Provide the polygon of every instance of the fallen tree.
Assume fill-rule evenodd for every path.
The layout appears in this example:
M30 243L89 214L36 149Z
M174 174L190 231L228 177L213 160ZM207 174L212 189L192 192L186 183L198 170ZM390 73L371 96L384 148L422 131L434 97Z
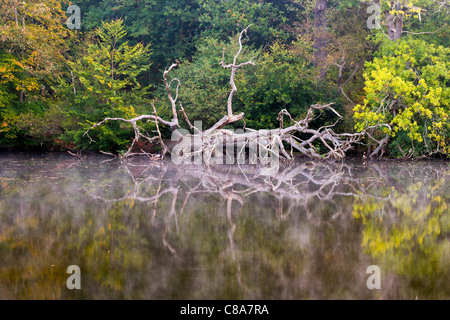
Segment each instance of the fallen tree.
M166 152L176 156L180 162L185 162L197 157L206 164L220 164L223 159L223 146L227 148L226 156L232 160L236 158L239 164L245 163L245 149L250 149L256 151L248 159L249 164L255 164L256 158L267 160L269 153L272 158L282 157L288 159L294 159L294 151L314 159L344 159L347 151L353 148L355 144L361 144L363 138L367 137L376 141L379 147L370 156L375 156L383 151L386 139L378 141L370 135L370 131L379 126L390 126L383 124L369 127L358 133L337 133L332 129L342 117L333 107L333 103L323 105L317 104L310 106L302 120L295 120L285 108L279 112L277 120L281 123L278 129L264 130L256 130L248 129L237 132L224 128L244 118L245 113L235 114L233 110L233 98L238 89L235 83L236 72L247 65L256 65L252 60L240 63L236 63L243 49L242 38L247 35L249 26L239 33L239 48L230 64L226 64L224 51L220 64L223 68L231 70L230 80L231 90L228 97L225 115L211 127L205 130L192 124L181 103L178 99L180 81L177 77L169 81L167 77L171 70L178 66L178 62L172 64L163 74L163 80L171 106L172 120L167 120L158 116L154 102L152 102L153 114L139 116L131 119L119 118L106 118L90 127L83 135L94 141L89 135L89 131L109 121L123 121L131 124L134 130L134 138L132 144L121 157L126 158L138 154L150 155L143 150L138 153L134 152L136 142L142 139L160 144L162 148L162 154L159 158L164 158ZM338 118L336 123L315 129L310 127L311 123L327 110L333 112ZM172 145L168 147L161 136L160 125L169 127L172 132ZM145 120L155 122L157 135L151 136L138 123ZM180 111L193 134L180 127L177 115ZM230 152L235 152L237 147L237 157L230 156ZM176 84L174 96L171 89L172 84ZM285 117L289 118L289 125L285 126ZM326 152L320 152L319 146L323 146ZM308 138L300 138L299 134L303 136Z

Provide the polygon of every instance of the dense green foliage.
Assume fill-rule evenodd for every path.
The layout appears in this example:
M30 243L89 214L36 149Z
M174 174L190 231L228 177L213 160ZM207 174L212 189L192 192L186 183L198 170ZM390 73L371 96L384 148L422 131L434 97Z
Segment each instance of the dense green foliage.
M84 55L75 62L68 62L76 79L68 90L73 89L73 93L67 93L68 101L72 107L69 113L72 119L76 119L79 124L93 123L105 117L116 117L131 118L137 116L136 111L144 112L149 111L144 109L145 102L144 98L149 88L142 87L137 78L150 67L149 62L150 51L149 46L145 46L139 43L131 47L124 39L127 33L124 29L122 20L115 20L110 23L104 21L100 28L96 29L95 42L89 44ZM97 137L98 143L90 143L94 148L109 149L108 151L116 151L124 147L129 141L130 134L129 130L120 130L118 123L110 123L109 126L103 126L98 129ZM83 136L84 132L75 126L75 130L69 131L63 136L67 142L73 141L82 145L85 140Z
M23 141L25 132L21 132L20 119L23 114L44 112L53 99L51 84L64 75L64 55L67 50L67 45L70 35L67 28L63 24L66 18L60 1L50 0L44 2L38 1L23 2L14 0L14 1L0 1L0 131L0 144L19 143L27 143Z
M392 153L405 156L407 152L412 152L417 156L436 153L450 154L450 86L450 63L449 59L450 49L442 46L436 46L420 39L406 38L395 44L389 41L385 41L373 61L367 64L365 75L366 79L366 97L363 105L356 105L355 110L356 126L359 131L370 125L381 123L389 123L393 129L384 128L383 130L391 135L393 148Z
M32 0L27 2L0 0L0 146L35 146L70 150L89 149L119 152L132 142L132 127L112 122L92 131L92 142L84 133L92 124L106 117L130 118L139 114L153 114L152 101L156 101L157 114L167 118L171 116L169 105L161 79L164 70L178 58L180 64L168 77L180 79L179 96L191 121L202 120L204 129L225 115L230 72L219 65L225 48L225 63L230 63L237 49L237 34L251 24L240 60L254 59L256 65L240 69L236 76L237 92L233 101L235 112L245 112L245 120L233 125L257 129L278 127L277 113L284 108L295 118L301 118L311 104L334 102L338 111L344 118L336 129L347 132L361 131L370 125L383 122L391 125L392 131L371 133L378 139L390 133L388 153L392 157L449 155L449 94L448 87L449 7L437 1L429 0L382 2L380 21L382 29L370 30L367 26L372 2L362 0L328 1L320 32L315 27L317 1L311 0L230 0L226 1L198 0L157 1L153 0L81 0L76 3L81 8L81 30L68 29L66 25L68 2L55 0ZM322 117L313 126L333 124L335 119ZM318 65L317 50L322 51L324 57ZM388 29L399 26L400 36ZM322 42L320 49L314 44L320 38ZM146 124L146 130L153 130L153 124ZM180 113L181 125L186 126Z

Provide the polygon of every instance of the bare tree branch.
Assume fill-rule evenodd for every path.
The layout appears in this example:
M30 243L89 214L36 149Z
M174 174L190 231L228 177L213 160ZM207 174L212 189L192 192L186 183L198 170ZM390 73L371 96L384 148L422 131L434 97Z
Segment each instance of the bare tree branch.
M225 64L225 48L223 51L222 61L220 63L222 67L227 69L231 69L230 83L232 88L228 98L227 105L228 117L233 117L232 104L233 97L236 91L237 93L237 88L234 80L235 78L236 71L240 68L246 65L255 65L254 61L249 60L249 61L237 64L237 60L242 51L242 37L244 34L247 35L247 31L250 26L241 31L239 38L239 49L234 58L232 64Z

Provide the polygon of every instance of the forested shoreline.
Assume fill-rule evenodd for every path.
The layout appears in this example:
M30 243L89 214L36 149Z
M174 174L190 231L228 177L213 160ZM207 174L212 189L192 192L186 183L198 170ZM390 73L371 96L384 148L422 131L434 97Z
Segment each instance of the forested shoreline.
M308 116L308 127L317 131L331 126L337 135L365 135L347 152L391 158L412 158L448 157L450 153L450 117L449 4L442 0L386 1L279 0L271 1L243 0L214 1L208 0L175 1L135 0L79 0L75 3L53 0L0 0L0 150L21 150L84 151L123 154L132 149L153 153L160 152L164 146L144 139L137 142L134 127L123 121L110 121L87 131L105 118L133 119L141 115L152 115L161 119L179 118L175 125L195 132L189 121L201 121L204 128L214 127L227 112L227 100L232 96L235 120L224 123L229 129L248 128L256 130L271 130L299 123ZM147 134L170 140L171 128L154 122L139 120L139 127ZM71 13L66 12L70 4L80 8L81 29L67 28ZM230 68L224 66L234 58L234 64L252 62L237 70L234 80L237 90L230 96ZM309 151L319 155L327 152L327 145L318 140L309 144ZM308 132L295 132L299 141L309 141ZM310 106L332 104L332 110Z

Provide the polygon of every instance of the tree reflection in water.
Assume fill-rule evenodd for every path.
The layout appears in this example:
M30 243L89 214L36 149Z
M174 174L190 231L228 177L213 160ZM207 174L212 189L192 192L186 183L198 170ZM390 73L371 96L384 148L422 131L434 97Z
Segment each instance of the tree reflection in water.
M175 166L168 162L151 162L135 159L126 163L104 162L96 158L81 161L49 155L30 159L2 155L0 201L0 298L104 299L345 299L446 298L450 297L449 280L449 167L447 162L390 163L357 163L295 162L285 165L275 177L258 176L252 166ZM82 272L82 289L74 292L66 288L66 267L73 264L79 265ZM366 268L371 264L380 265L382 272L381 290L368 290Z

